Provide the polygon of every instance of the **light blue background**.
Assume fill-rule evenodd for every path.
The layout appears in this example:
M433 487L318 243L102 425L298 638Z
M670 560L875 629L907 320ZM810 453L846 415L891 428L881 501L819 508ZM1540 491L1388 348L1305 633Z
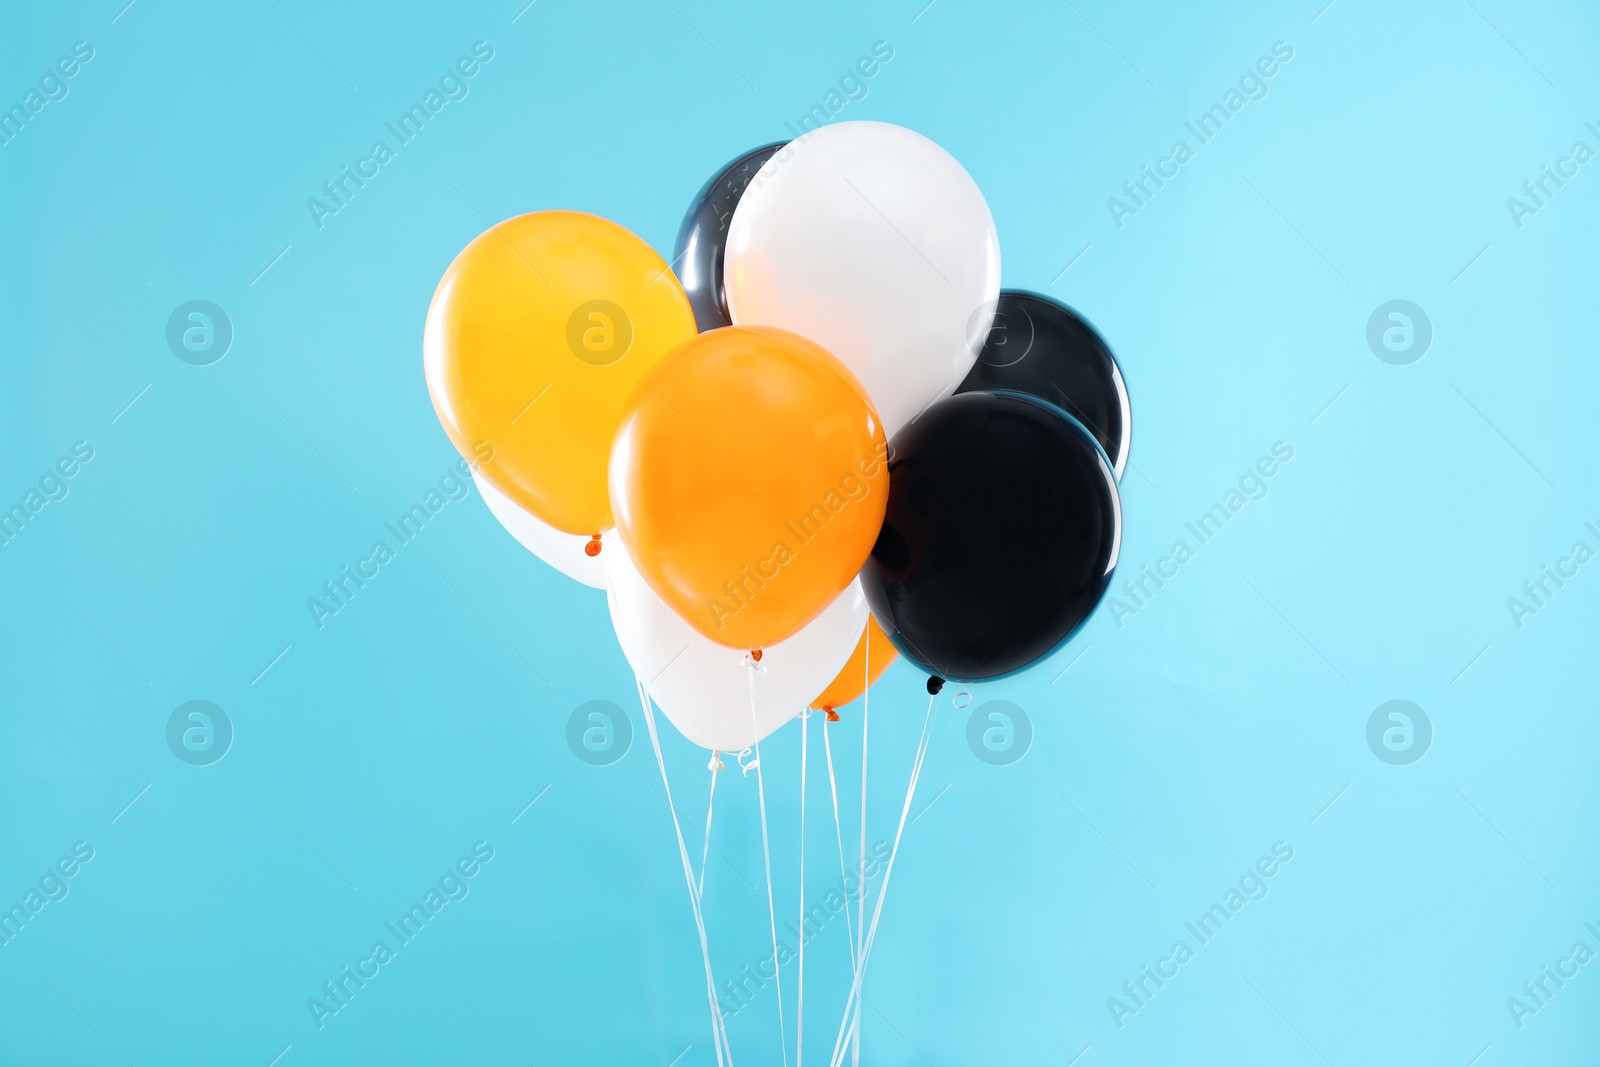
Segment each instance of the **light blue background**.
M512 542L477 499L451 504L321 632L304 603L436 483L454 458L423 388L419 338L431 289L454 253L491 220L545 207L581 208L619 220L666 253L691 194L728 157L777 138L880 39L895 55L840 116L904 123L946 145L985 190L1002 236L1005 285L1043 289L1083 310L1119 352L1135 399L1122 569L1153 563L1278 440L1295 458L1123 628L1103 609L1066 650L1023 677L976 690L1023 706L1036 733L1025 759L996 768L968 751L965 716L944 700L868 978L863 1060L876 1064L1586 1064L1600 1046L1600 965L1590 964L1519 1031L1505 1003L1600 922L1595 627L1600 565L1590 564L1519 630L1505 603L1600 521L1593 430L1600 164L1591 163L1519 230L1505 203L1600 121L1600 12L1581 2L1110 4L843 2L760 9L727 0L357 5L79 1L11 7L0 40L0 101L10 105L78 39L96 56L0 155L0 502L9 507L79 439L95 457L0 555L0 903L14 903L77 840L96 855L0 954L0 1063L307 1064L713 1063L698 952L667 809L602 595L563 579ZM754 779L723 776L706 897L722 976L769 952ZM495 850L470 889L319 1032L305 1004L478 840ZM479 39L496 51L469 88L320 231L304 205ZM1281 39L1295 57L1140 213L1116 228L1105 203ZM1295 859L1122 1030L1106 1005L1280 839ZM925 703L920 674L898 663L874 691L870 838L891 837ZM799 728L791 724L764 750L780 918L795 911ZM807 954L807 1064L830 1047L849 973L837 921ZM608 768L581 763L564 742L568 714L592 698L633 708L634 748ZM237 334L222 362L194 368L166 348L168 314L196 297L224 306ZM222 762L193 768L166 747L167 716L197 697L223 706L237 734ZM1436 335L1420 363L1391 367L1367 349L1367 316L1394 297L1426 308ZM1425 708L1436 736L1420 763L1391 767L1367 748L1367 716L1395 697ZM814 896L839 878L815 731L807 883ZM779 1063L772 990L730 1023L736 1063ZM666 752L698 863L704 759L667 728ZM833 727L846 813L858 804L859 710Z

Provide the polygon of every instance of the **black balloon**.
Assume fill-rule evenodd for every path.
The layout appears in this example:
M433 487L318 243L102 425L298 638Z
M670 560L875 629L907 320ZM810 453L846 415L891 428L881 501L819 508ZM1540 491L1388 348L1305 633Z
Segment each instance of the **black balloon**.
M1119 480L1126 465L1131 433L1130 405L1125 381L1115 358L1103 338L1072 309L1044 295L1020 290L1001 290L993 322L977 361L956 392L1008 390L1032 394L1060 407L1089 428L1107 454Z
M1059 649L1093 612L1109 585L1122 531L1115 477L1090 431L1057 407L1025 394L970 392L937 401L895 436L890 446L890 488L884 525L860 580L877 621L902 654L934 675L971 682L1018 672Z
M699 332L731 325L723 290L723 265L728 226L739 202L750 182L766 161L788 142L776 142L751 151L730 162L700 190L681 224L674 249L673 264L691 304Z

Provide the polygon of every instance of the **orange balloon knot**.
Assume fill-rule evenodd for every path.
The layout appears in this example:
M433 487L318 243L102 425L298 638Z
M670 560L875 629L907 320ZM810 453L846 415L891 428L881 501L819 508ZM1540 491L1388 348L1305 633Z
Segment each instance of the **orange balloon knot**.
M753 660L758 663L762 660L762 649L752 649L750 655Z
M585 544L584 549L585 554L590 557L595 557L599 555L602 548L602 544L600 534L596 533L592 537L590 541Z
M840 716L832 707L824 709L827 722L835 722L840 721Z

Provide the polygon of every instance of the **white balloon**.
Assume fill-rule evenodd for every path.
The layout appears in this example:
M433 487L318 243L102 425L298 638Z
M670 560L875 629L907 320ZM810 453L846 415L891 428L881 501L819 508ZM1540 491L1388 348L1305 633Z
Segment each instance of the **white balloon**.
M781 327L816 341L847 365L865 387L890 437L935 400L952 393L972 366L991 325L1000 282L1000 252L994 221L978 186L956 160L936 143L911 130L880 122L845 122L826 125L796 140L766 162L741 199L731 221L726 251L724 289L733 323Z
M618 540L608 544L603 554L609 579L608 604L618 640L635 674L673 725L690 741L708 749L736 753L765 738L811 703L843 669L860 638L869 610L859 582L854 582L820 614L793 636L764 649L755 676L753 712L746 654L710 641L686 622L650 588Z
M557 530L525 510L493 486L488 480L474 477L474 483L492 514L515 539L536 556L565 575L593 588L604 589L606 585L605 563L601 557L621 544L616 538L602 535L604 549L599 555L591 557L583 551L590 538Z

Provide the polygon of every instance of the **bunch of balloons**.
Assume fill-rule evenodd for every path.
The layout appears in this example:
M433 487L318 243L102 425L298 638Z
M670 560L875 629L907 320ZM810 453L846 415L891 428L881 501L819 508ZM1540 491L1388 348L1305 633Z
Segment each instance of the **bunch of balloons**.
M1070 309L1038 294L1000 290L1000 251L993 218L975 182L951 155L915 131L879 122L840 122L739 157L703 187L683 223L673 268L637 236L605 219L571 211L540 211L501 222L469 243L442 276L427 316L423 358L434 409L498 518L533 552L574 578L605 590L618 639L640 682L685 737L715 751L747 749L808 705L831 710L858 697L899 652L931 675L930 681L995 679L1024 669L1060 648L1089 616L1110 582L1121 534L1117 484L1128 451L1130 416L1124 379L1104 341Z

